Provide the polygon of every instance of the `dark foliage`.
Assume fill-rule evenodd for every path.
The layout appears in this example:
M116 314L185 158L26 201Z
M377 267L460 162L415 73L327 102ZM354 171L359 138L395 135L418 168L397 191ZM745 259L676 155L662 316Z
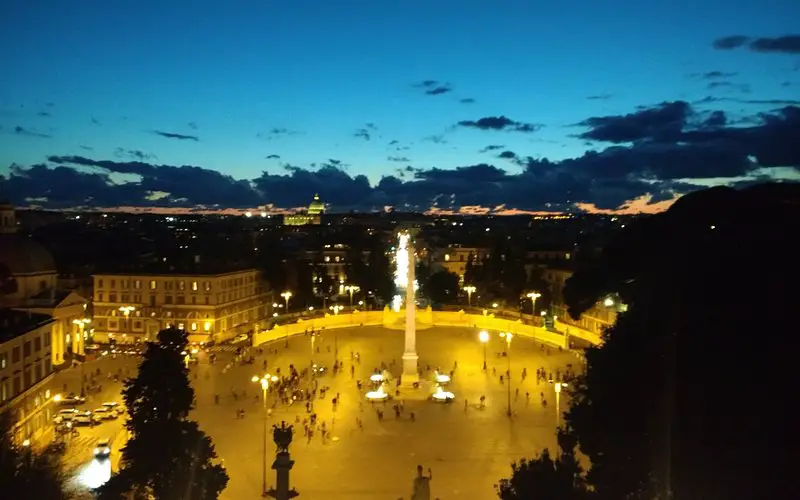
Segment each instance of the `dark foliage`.
M574 389L573 405L566 415L567 426L593 464L587 478L602 500L665 498L669 491L674 498L719 499L746 498L792 498L795 487L791 467L797 450L788 437L796 424L792 410L797 344L794 290L797 282L799 249L795 236L800 230L798 186L764 186L738 192L721 187L683 197L667 212L633 224L605 249L601 262L591 270L578 272L568 285L571 312L576 314L607 293L619 293L630 308L606 334L604 346L587 351L587 373Z
M226 486L228 477L223 467L214 461L217 457L211 440L198 428L197 423L187 419L195 393L190 385L184 361L187 338L185 331L174 329L160 331L157 343L148 343L137 377L126 381L123 394L130 416L125 426L132 437L123 449L123 468L98 490L100 500L118 500L132 494L137 497L151 495L157 500L187 499L198 500L215 500Z
M457 302L459 294L459 277L455 274L445 271L440 271L429 275L423 285L423 293L435 304L453 304Z
M14 414L7 410L0 413L0 497L10 499L65 500L71 497L66 488L66 480L60 468L59 457L53 450L47 449L40 451L33 450L29 447L19 445L14 441L13 430L15 419Z
M512 463L512 474L510 478L501 480L496 487L500 500L586 500L590 498L585 479L584 472L575 454L575 441L568 435L560 432L559 437L560 454L555 458L551 457L550 452L546 449L536 457L528 460L524 459L517 463Z

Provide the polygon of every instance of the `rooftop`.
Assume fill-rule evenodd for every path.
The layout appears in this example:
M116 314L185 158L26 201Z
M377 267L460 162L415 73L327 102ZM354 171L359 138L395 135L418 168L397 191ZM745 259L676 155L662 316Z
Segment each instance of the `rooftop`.
M52 316L5 308L0 308L0 343L8 341L41 326L45 325L54 321Z

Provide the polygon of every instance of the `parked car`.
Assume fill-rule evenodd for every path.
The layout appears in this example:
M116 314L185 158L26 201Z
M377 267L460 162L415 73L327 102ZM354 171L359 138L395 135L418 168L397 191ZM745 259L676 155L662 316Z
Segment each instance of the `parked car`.
M124 407L117 402L103 402L102 406L112 412L117 416L123 415L124 411Z
M246 334L240 334L234 338L233 343L240 343L245 342L249 340L249 336Z
M111 453L110 439L99 439L94 450L94 457L97 459L108 459Z
M112 420L117 418L118 416L117 412L114 410L104 406L96 409L93 414L98 420Z
M91 425L98 421L92 417L94 416L91 411L86 411L82 412L77 412L72 420L75 425Z
M58 401L60 405L65 406L72 406L84 404L87 399L76 395L77 394L71 393L66 396L61 397L59 401Z
M79 412L77 409L72 408L68 409L63 409L59 411L56 415L53 420L54 424L59 425L63 423L73 421L75 417Z

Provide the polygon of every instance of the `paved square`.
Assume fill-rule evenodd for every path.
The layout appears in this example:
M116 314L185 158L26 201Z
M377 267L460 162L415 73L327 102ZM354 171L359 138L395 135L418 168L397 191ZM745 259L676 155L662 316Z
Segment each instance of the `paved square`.
M417 345L424 378L431 379L437 366L447 373L458 363L450 388L457 398L453 404L440 404L427 401L408 401L400 418L396 420L391 401L385 406L384 420L378 420L375 409L384 405L367 403L355 380L367 381L370 373L384 361L396 376L402 369L403 331L375 327L330 330L316 338L315 362L332 367L336 343L345 368L338 376L330 372L319 379L320 386L331 386L324 400L316 400L317 415L332 431L324 444L318 432L309 443L296 420L306 418L304 405L278 406L269 418L270 426L283 420L295 425L295 438L290 450L295 463L290 479L303 498L315 500L408 499L417 464L433 468L432 494L434 498L479 500L497 498L492 485L509 474L511 462L555 446L556 409L553 385L536 381L536 369L542 367L549 373L579 364L572 354L544 347L525 338L514 337L511 349L513 419L507 417L507 385L498 380L508 367L508 358L502 356L504 341L493 331L487 348L488 370L483 372L483 347L474 328L435 328L417 330ZM310 365L311 339L303 335L291 338L287 349L284 340L262 345L263 355L253 348L249 354L256 357L255 364L236 365L231 352L219 352L213 366L205 355L191 371L197 394L197 407L193 415L212 438L232 478L221 498L228 500L257 497L261 492L263 420L259 386L251 382L252 375L263 375L263 362L266 358L270 374L279 366L285 375L291 362L299 370ZM270 467L275 451L270 435L268 463ZM340 392L340 403L334 413L331 399ZM267 485L274 485L274 471L268 470ZM481 394L486 396L486 409L478 409ZM351 361L351 352L360 353L360 362ZM236 418L236 409L245 409L245 418ZM524 367L529 375L523 383L520 375ZM234 400L232 390L246 394ZM416 420L411 422L409 413L415 412ZM363 429L356 424L359 418L363 421ZM542 406L540 392L548 404ZM351 365L356 369L351 378Z

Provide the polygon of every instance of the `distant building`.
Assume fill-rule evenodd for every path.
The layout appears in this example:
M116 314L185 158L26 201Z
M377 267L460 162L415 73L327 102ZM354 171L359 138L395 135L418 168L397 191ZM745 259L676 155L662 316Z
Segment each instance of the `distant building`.
M15 413L17 420L14 429L15 440L19 443L26 439L34 440L41 436L50 425L55 412L50 385L53 370L51 350L52 332L55 321L51 316L10 309L0 309L0 411L10 410Z
M283 223L285 225L291 226L314 225L321 225L321 217L325 210L325 204L320 199L319 195L315 193L313 200L304 213L288 214L284 216Z
M340 243L335 244L325 244L321 250L309 250L305 251L305 258L317 269L323 269L325 274L329 277L333 284L332 295L346 295L345 287L348 283L347 270L348 262L346 261L354 255L348 245ZM320 277L314 276L315 281L313 287L315 295L320 296L325 295L325 291L319 289L317 281ZM361 259L365 264L368 260L371 252L367 250L361 252Z
M543 280L549 284L552 295L552 312L560 322L570 325L601 335L605 328L612 326L616 321L618 312L625 310L626 306L615 301L608 304L601 301L583 313L579 319L573 319L568 313L564 299L563 292L566 282L572 275L573 271L564 269L548 268L543 272Z
M15 209L11 204L0 204L0 308L7 308L52 316L54 321L52 327L52 364L59 365L70 359L81 360L84 354L85 329L88 324L85 320L88 301L78 294L59 288L57 269L52 255L41 245L18 232Z
M94 339L99 342L135 343L155 339L158 332L171 326L186 330L191 342L210 341L223 341L244 333L250 333L264 327L267 317L268 295L265 291L259 271L254 268L224 273L196 273L191 275L171 274L99 274L93 275L94 287Z
M468 264L471 259L474 266L481 266L483 262L489 255L489 250L485 248L454 246L449 247L431 253L431 266L438 266L449 272L457 275L462 283L464 283L464 275Z

